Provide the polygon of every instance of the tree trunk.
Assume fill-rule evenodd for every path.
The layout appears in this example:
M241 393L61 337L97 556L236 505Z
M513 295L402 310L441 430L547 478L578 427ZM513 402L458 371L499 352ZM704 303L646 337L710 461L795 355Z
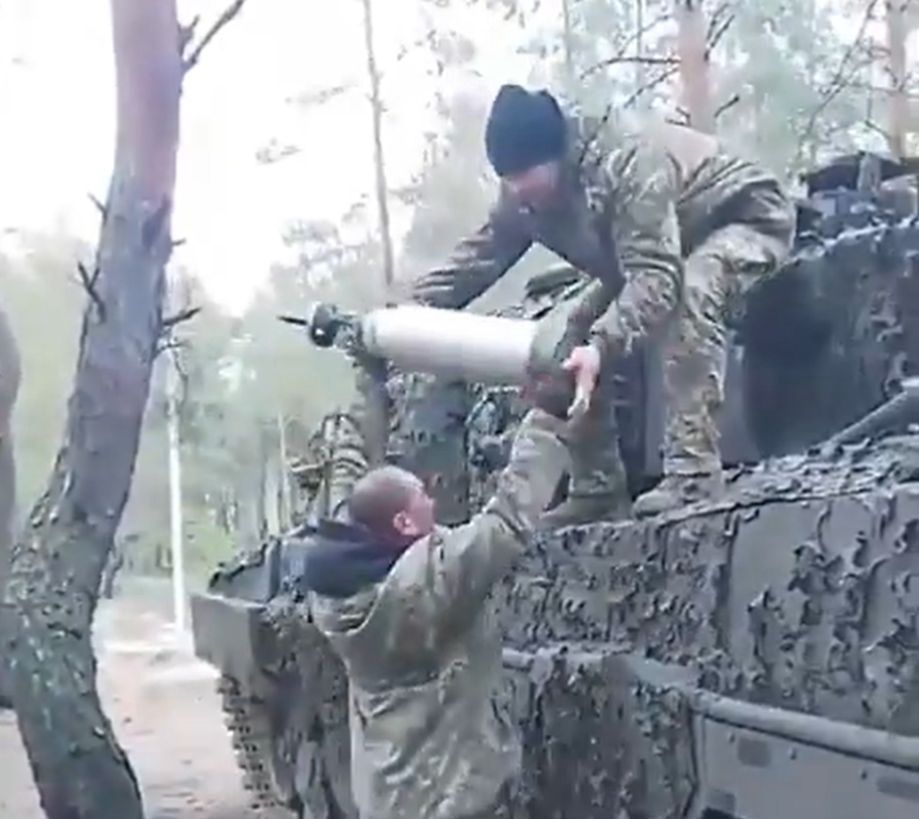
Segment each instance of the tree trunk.
M909 128L909 101L906 89L907 76L906 55L907 11L909 0L888 0L886 4L886 21L891 87L888 105L889 116L887 138L890 152L895 158L902 159L906 153L906 135Z
M388 296L394 280L394 257L392 244L385 163L382 133L382 124L383 106L380 85L380 76L376 62L373 29L372 0L362 0L364 15L364 29L367 66L370 84L374 148L375 181L380 227L380 235L383 251L384 279Z
M645 0L635 0L635 8L636 42L635 46L636 60L634 68L635 74L634 84L636 93L645 87L646 79L646 66L644 62L644 10L645 12L644 4Z
M179 101L182 71L175 0L111 0L117 85L118 126L114 169L108 194L94 274L85 276L90 299L83 319L74 388L69 404L65 435L46 492L33 509L30 520L14 550L8 591L16 633L11 641L11 678L19 725L45 814L51 819L139 819L144 814L136 778L102 711L96 687L96 666L90 638L100 579L130 488L154 357L162 329L163 270L171 251L170 227L178 136Z
M279 480L280 492L278 513L283 532L292 525L294 515L293 502L293 493L291 488L288 449L287 442L286 420L281 412L277 416L278 438Z
M566 92L570 101L574 99L577 92L578 84L575 69L572 19L570 6L571 0L562 0L563 26L563 44L565 67L565 76Z
M183 493L180 424L180 411L181 391L179 365L174 357L166 363L167 393L167 419L169 506L174 625L177 633L182 634L186 628L186 603L185 582ZM166 298L174 308L179 303L173 292L172 298Z
M7 620L5 609L3 605L4 591L9 571L10 550L12 546L16 503L16 479L12 432L12 415L19 388L21 376L21 362L18 348L7 317L0 307L0 640L2 640ZM7 661L5 643L0 643L0 707L8 707L11 703L10 689L6 665Z
M675 14L678 27L677 46L680 70L682 101L691 126L699 130L711 133L715 132L715 113L712 101L711 85L707 47L706 22L701 0L675 0Z

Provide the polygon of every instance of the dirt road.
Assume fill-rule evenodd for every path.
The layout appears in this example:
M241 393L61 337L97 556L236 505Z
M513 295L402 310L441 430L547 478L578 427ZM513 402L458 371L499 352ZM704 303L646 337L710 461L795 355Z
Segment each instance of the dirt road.
M100 686L107 712L142 784L147 819L247 819L255 815L249 811L218 704L214 672L192 656L190 646L178 647L169 624L168 589L157 583L135 588L133 583L124 597L101 605L96 624L97 655L100 662ZM43 819L25 755L22 749L13 713L0 711L0 819Z

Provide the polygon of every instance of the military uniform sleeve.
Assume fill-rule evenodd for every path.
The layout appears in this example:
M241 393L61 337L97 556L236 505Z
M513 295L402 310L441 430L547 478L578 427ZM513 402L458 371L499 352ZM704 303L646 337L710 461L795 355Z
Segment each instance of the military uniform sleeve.
M503 213L500 203L487 222L477 232L460 243L446 262L423 276L414 284L412 296L415 301L434 307L461 309L481 294L515 264L530 247L532 240Z
M539 410L532 410L522 422L513 444L509 462L499 477L496 491L483 510L466 525L447 531L432 544L425 573L429 579L426 585L426 610L436 631L446 638L479 613L482 604L493 586L509 569L515 559L522 553L539 517L548 505L569 461L562 422Z
M677 167L667 153L652 143L625 143L608 158L605 169L614 195L613 234L626 282L619 296L591 327L590 338L604 356L629 354L636 342L655 330L677 306L681 291L683 276L680 234L676 210L679 192Z
M386 361L368 358L355 360L356 395L347 412L339 417L331 431L332 439L329 444L331 458L326 476L326 508L323 515L342 520L347 514L347 501L356 483L370 468L383 462L389 438L390 410L387 380L390 371Z

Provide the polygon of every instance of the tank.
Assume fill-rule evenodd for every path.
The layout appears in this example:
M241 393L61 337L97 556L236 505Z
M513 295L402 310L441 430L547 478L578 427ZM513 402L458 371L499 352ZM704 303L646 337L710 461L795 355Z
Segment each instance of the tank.
M525 742L523 770L514 815L528 819L833 819L866 816L905 819L919 812L919 431L915 380L919 357L919 277L913 260L919 245L914 168L870 154L843 157L806 177L795 251L781 271L752 289L734 326L721 426L729 489L719 501L688 506L648 520L582 526L539 534L512 575L496 589L505 644L506 695ZM196 653L218 668L227 722L256 811L262 815L357 819L350 793L346 678L339 662L313 625L299 582L305 543L297 529L216 570L207 591L191 600ZM429 478L444 523L467 521L487 497L524 407L513 389L393 373L385 384L396 411L387 456ZM637 494L659 478L662 421L660 374L651 348L638 351L618 368L616 406L631 489ZM360 457L337 448L335 430L355 421L341 412L327 418L294 470L304 494L303 520L329 512L344 475L361 470ZM500 307L502 314L538 317L586 285L576 271L560 267L531 279L521 303Z

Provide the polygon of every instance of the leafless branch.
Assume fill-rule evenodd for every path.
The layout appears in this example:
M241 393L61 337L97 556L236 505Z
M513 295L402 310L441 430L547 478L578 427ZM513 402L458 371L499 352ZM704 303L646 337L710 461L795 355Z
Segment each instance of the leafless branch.
M94 305L100 322L106 321L106 307L104 302L97 290L96 286L100 273L100 268L97 266L91 275L83 263L78 262L77 267L81 283Z
M626 55L627 50L644 34L669 17L667 12L655 18L626 40L614 56L584 70L579 77L583 80L607 67L618 64L637 64L678 66L678 58L673 56L657 57L648 57L637 55ZM723 3L711 14L706 39L706 59L729 29L735 19L735 15L729 3ZM652 80L649 87L645 87L635 90L633 102L646 92L671 76L670 72Z
M860 90L883 94L901 93L905 98L912 99L919 99L919 91L909 91L906 87L906 83L901 84L904 87L890 86L879 86L871 83L857 82L849 82L849 87ZM916 78L906 77L910 82L914 82Z
M95 206L99 212L103 221L107 218L107 209L105 205L95 196L89 192L88 197Z
M179 33L179 55L184 57L186 51L194 36L197 26L200 21L200 15L195 15L188 25L180 26Z
M637 56L633 55L623 55L608 59L602 63L587 70L584 75L599 68L617 64L636 64L659 65L672 65L677 63L677 58L671 57Z
M303 92L294 97L288 99L287 102L295 104L299 106L308 107L320 106L355 89L358 84L356 80L351 79L334 85L311 89Z
M163 318L162 323L163 330L171 329L181 323L188 321L201 312L202 307L189 307L180 311L172 316Z
M670 15L666 12L658 15L628 37L618 48L615 56L588 68L581 72L580 79L585 79L611 65L628 61L623 59L631 47L637 43L647 33L659 24L667 20ZM644 58L636 56L630 59L634 62Z
M849 66L863 40L868 26L872 18L874 10L878 4L878 0L870 0L866 8L859 27L852 41L844 53L837 68L826 89L820 102L811 113L800 136L797 154L799 159L806 139L812 136L818 119L823 112L830 104L844 89L855 72L849 70ZM856 66L855 71L861 66Z
M183 72L186 73L196 66L203 51L219 32L239 14L247 0L233 0L202 38L192 51L188 58L183 61Z
M726 14L724 19L719 21L716 15L711 18L706 40L706 59L710 56L711 52L715 48L734 22L735 16L733 12ZM727 4L721 9L728 9Z
M649 80L636 90L623 102L622 106L626 108L630 107L646 93L647 93L668 80L678 71L678 65L673 65L668 67Z
M170 335L160 339L157 343L154 352L154 358L166 352L172 352L174 359L179 359L177 353L188 348L188 343L184 340Z
M731 2L723 2L708 15L708 22L706 36L706 40L710 42L719 36L718 32L722 31L725 27L726 21L728 25L734 17L734 13Z
M714 116L716 119L731 108L740 103L741 99L740 94L735 93L727 100L719 105L714 112Z
M184 245L188 242L185 238L179 238L172 240L171 245L173 249L175 249Z
M690 123L690 112L685 108L678 105L673 117L669 117L666 121L679 125L688 126Z
M889 140L890 134L886 130L875 123L870 118L866 117L862 124L866 127L867 130L877 133L882 136L885 140Z

